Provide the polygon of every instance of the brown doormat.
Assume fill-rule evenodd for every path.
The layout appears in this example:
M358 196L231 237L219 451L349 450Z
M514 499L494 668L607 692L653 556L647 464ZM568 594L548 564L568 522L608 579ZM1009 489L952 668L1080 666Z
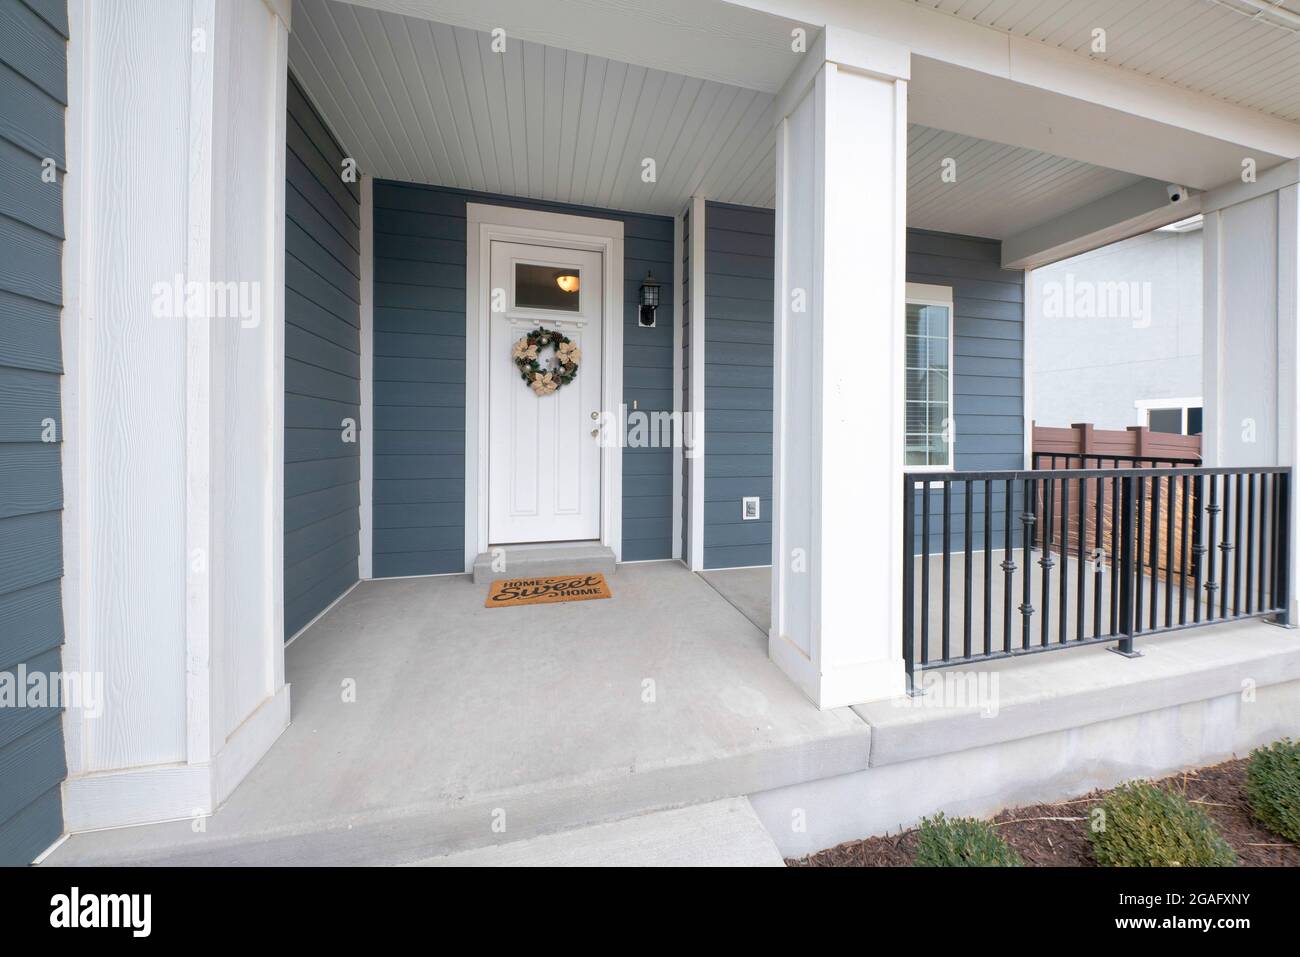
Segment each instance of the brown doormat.
M612 593L602 573L536 578L496 580L491 584L485 606L489 608L498 607L509 607L540 603L552 603L610 598Z

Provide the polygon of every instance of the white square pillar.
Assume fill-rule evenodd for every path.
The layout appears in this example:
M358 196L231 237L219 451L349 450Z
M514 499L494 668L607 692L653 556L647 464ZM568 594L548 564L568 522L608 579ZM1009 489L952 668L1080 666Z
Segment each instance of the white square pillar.
M1289 597L1287 619L1292 626L1300 625L1300 567L1296 550L1300 545L1300 513L1296 497L1296 470L1300 463L1297 453L1300 449L1300 183L1292 183L1278 191L1277 291L1278 351L1279 386L1278 391L1278 464L1292 466L1289 541Z
M893 696L905 689L901 641L902 484L906 178L906 85L911 57L906 48L828 27L777 98L777 173L772 618L768 654L821 709Z
M102 699L68 706L64 718L68 775L63 791L65 827L75 831L197 816L212 812L271 746L290 720L283 647L283 336L285 133L289 3L283 0L140 0L124 5L72 0L70 7L66 286L63 322L65 435L65 668L102 680Z
M1295 182L1299 169L1294 162L1280 169L1281 188L1260 187L1253 195L1205 213L1203 257L1204 461L1209 466L1300 466L1300 195L1300 185ZM1292 624L1300 623L1300 569L1295 556L1300 543L1300 511L1296 506L1293 475L1290 511L1289 616Z

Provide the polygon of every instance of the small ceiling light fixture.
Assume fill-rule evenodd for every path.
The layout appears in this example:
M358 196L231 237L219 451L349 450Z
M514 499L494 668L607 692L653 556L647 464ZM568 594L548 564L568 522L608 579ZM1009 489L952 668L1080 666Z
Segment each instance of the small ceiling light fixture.
M654 327L656 323L656 310L659 303L659 297L660 283L654 279L652 272L648 271L646 277L641 284L640 293L639 326L644 327Z
M556 277L556 284L564 293L574 293L578 291L580 287L580 281L579 276L571 274L561 274Z

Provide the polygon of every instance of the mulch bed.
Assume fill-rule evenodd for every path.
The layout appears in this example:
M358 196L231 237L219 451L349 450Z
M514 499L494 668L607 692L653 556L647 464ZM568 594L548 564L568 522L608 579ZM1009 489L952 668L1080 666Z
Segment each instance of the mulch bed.
M1190 771L1159 781L1159 785L1180 791L1193 803L1201 807L1213 820L1244 866L1300 866L1300 848L1262 828L1251 816L1244 789L1246 759L1239 759L1208 767ZM992 819L998 830L1029 866L1096 866L1087 835L1089 812L1108 792L1100 789L1075 800L1005 810ZM801 859L786 860L787 866L838 867L873 867L910 866L915 855L916 830L910 830L900 834L847 842Z

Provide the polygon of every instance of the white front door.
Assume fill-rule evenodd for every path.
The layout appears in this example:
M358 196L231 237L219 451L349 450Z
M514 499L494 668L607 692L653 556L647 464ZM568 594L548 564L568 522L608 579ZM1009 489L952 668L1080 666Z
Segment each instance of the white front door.
M602 253L552 246L492 241L489 308L489 541L493 544L600 539L600 426L603 309ZM561 332L581 350L577 378L548 395L538 395L524 380L511 355L516 342L540 327ZM538 357L544 370L555 364L554 346L547 346Z

